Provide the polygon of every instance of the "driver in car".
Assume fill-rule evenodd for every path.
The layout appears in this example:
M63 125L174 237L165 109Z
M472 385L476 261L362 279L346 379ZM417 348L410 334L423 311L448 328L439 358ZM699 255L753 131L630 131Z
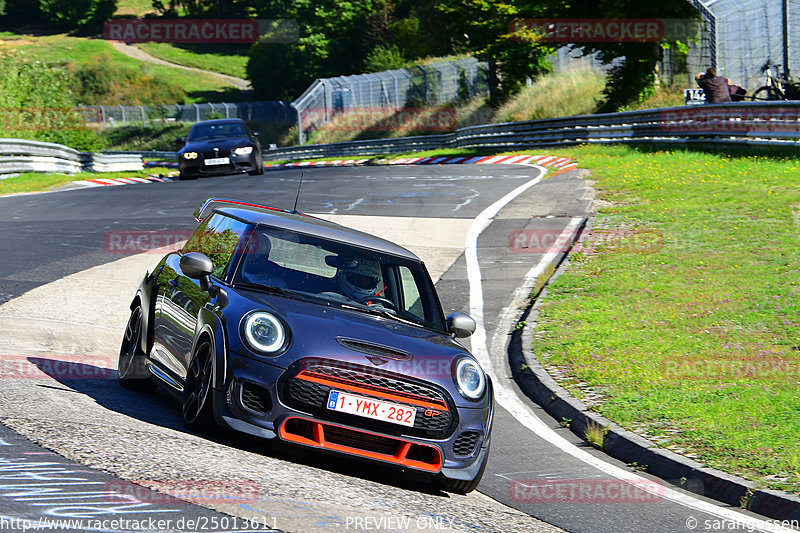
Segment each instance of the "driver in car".
M348 298L357 302L365 304L369 303L371 297L376 297L380 296L379 285L381 278L381 269L379 263L373 259L363 258L354 258L344 262L341 266L337 274L337 283L342 294Z

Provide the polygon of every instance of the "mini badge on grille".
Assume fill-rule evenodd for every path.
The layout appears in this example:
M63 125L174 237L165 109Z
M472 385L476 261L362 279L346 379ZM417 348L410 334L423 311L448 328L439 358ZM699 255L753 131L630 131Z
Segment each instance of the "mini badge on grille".
M373 365L377 366L381 366L389 362L376 356L366 356L366 357Z

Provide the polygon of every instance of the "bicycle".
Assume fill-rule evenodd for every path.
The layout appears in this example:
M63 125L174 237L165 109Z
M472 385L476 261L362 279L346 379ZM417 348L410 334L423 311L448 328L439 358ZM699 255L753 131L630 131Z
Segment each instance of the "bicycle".
M765 84L754 91L750 98L753 101L770 101L793 100L800 100L800 83L793 81L790 77L777 75L773 74L773 66L777 73L782 65L772 63L769 59L760 70L765 76Z

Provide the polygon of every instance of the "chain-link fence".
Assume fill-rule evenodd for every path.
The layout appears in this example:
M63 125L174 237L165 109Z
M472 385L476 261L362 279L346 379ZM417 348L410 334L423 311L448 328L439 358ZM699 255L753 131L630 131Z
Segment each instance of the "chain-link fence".
M79 112L83 114L86 124L104 127L158 124L177 122L191 123L205 120L225 118L240 118L248 121L259 122L294 123L296 119L296 112L289 101L258 101L241 103L212 103L178 104L158 106L126 106L122 105L106 106L102 105L92 106L79 106Z
M488 95L488 66L474 58L469 58L421 65L408 69L402 69L366 74L320 79L310 86L292 105L297 111L297 124L300 143L305 142L305 132L315 129L328 122L336 115L352 110L376 109L396 110L408 107L418 108L466 99L478 95Z

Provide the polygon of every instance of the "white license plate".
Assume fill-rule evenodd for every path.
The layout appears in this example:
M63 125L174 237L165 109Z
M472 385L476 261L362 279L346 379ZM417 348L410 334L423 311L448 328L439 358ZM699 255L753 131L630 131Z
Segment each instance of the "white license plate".
M231 160L227 157L223 157L221 158L214 158L206 159L204 162L205 165L220 165L229 164Z
M329 395L327 409L392 423L413 427L416 414L416 408L382 401L338 391L332 390Z

